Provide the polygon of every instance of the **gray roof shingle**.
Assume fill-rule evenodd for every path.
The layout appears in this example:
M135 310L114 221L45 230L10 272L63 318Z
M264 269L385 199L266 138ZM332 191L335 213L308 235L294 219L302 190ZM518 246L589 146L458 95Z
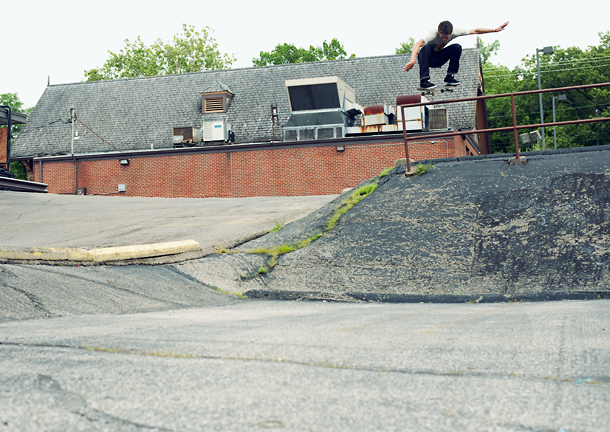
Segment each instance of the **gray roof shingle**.
M288 121L290 113L285 81L291 79L338 76L355 90L357 103L363 106L383 103L394 105L398 95L415 94L419 81L418 65L408 74L401 69L408 60L407 54L319 62L211 71L184 74L55 85L48 86L30 115L25 126L12 147L12 155L16 158L69 153L71 136L70 107L75 107L78 119L101 137L122 151L156 148L172 148L172 131L174 127L202 127L204 121L226 119L235 132L235 143L266 142L272 139L271 104L277 104L281 126ZM459 77L461 84L454 93L437 94L432 100L475 96L478 88L479 55L477 48L463 49ZM212 91L230 91L234 96L226 114L201 114L201 92ZM75 153L109 152L115 150L77 122L76 127L80 138L75 143ZM448 105L450 127L456 128L473 128L475 109L473 102ZM446 65L440 69L432 69L432 82L442 83L446 70ZM283 133L276 131L276 139L282 139Z

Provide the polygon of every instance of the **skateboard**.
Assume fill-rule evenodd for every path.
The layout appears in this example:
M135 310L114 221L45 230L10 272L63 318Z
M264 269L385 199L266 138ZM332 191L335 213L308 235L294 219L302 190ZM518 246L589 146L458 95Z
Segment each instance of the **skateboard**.
M441 93L447 92L451 92L452 94L455 90L455 86L456 88L458 86L454 84L444 84L446 85L438 86L433 88L427 89L420 87L417 88L418 91L421 91L422 96L426 95L430 95L434 96L435 95L435 91L440 90Z

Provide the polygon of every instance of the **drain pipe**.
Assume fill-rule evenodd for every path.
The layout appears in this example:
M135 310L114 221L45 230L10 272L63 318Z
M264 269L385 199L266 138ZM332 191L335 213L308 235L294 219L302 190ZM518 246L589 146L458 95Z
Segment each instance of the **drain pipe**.
M6 154L7 162L6 160L7 167L7 171L10 171L10 146L11 138L12 120L11 115L12 117L12 112L11 107L7 105L6 106L2 105L4 106L0 106L0 108L6 108L7 110L7 135L6 150Z
M71 131L71 154L73 159L74 167L74 194L77 195L78 175L77 167L77 163L74 152L74 138L75 120L76 116L75 112L75 108L72 106L70 109L71 122L72 126Z

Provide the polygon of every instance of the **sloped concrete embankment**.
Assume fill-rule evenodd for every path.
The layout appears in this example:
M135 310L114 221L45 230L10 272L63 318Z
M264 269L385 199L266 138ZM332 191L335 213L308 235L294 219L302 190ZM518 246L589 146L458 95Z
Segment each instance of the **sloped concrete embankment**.
M337 227L302 249L280 256L276 265L269 273L248 279L238 278L229 283L228 289L243 292L249 297L293 299L297 298L382 301L489 301L525 299L597 298L610 292L610 150L605 148L600 151L583 150L530 154L527 164L511 165L506 157L469 158L465 160L438 161L425 175L406 178L403 167L398 168L380 182L380 187L340 219ZM240 250L291 242L299 237L305 238L320 230L329 214L339 204L335 202L273 235L266 236L241 246ZM221 267L220 261L243 259L236 255L218 255L213 263L194 265L187 272L199 279L206 277L204 267Z

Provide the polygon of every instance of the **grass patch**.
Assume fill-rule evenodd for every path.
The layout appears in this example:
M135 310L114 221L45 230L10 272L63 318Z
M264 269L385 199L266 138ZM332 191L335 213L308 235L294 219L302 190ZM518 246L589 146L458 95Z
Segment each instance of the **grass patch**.
M260 266L258 270L258 274L264 274L268 273L269 269L269 267L267 266Z
M219 288L215 288L216 290L217 291L224 294L238 297L238 298L243 300L247 299L247 297L239 293L236 293L223 290Z
M343 214L347 213L350 209L364 198L377 189L381 175L377 180L370 183L359 188L350 195L346 199L342 201L342 205L331 215L327 221L325 228L325 233L329 231L335 227L339 219Z
M313 241L324 235L335 227L341 216L346 213L355 205L371 193L378 188L380 179L387 175L392 171L393 167L389 167L382 171L380 175L375 178L368 184L362 186L352 193L345 199L341 202L341 206L334 211L327 221L323 232L314 235L306 239L301 240L293 244L283 244L267 248L262 247L243 252L243 253L268 255L268 259L266 265L260 266L256 274L251 276L246 275L242 275L242 279L246 279L257 274L267 274L277 263L278 257L282 255L305 247ZM276 221L276 227L270 231L270 233L278 231L285 225L283 220ZM217 247L217 253L236 253L231 251Z
M421 164L418 164L415 170L414 176L415 175L422 175L426 173L431 169L438 169L431 164L433 163L429 163L425 165Z
M284 219L280 219L278 220L274 220L275 225L273 226L275 227L268 231L271 233L278 232L286 226L286 223Z
M379 174L379 179L380 179L388 175L394 168L395 167L389 167L385 169Z

